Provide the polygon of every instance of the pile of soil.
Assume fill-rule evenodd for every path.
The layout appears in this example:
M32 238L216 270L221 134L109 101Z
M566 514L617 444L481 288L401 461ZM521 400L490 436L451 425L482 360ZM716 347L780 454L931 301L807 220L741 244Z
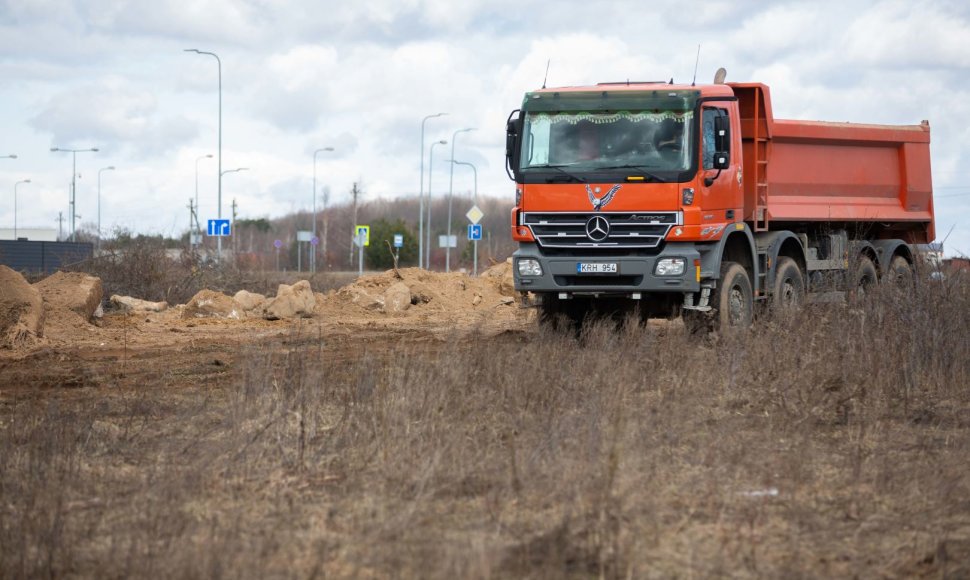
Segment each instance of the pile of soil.
M28 283L21 274L5 266L0 265L0 348L12 348L26 345L43 335L44 313L43 301L39 291Z

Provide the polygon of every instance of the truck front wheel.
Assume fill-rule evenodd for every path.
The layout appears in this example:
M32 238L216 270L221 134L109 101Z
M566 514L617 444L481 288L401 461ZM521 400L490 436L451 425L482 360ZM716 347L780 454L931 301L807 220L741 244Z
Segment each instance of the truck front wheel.
M751 325L753 314L753 291L749 275L743 266L734 262L723 262L720 271L720 279L714 292L711 297L712 312L702 312L694 310L683 310L684 324L688 331L693 334L744 328Z
M718 330L725 330L731 328L745 328L751 325L753 312L753 291L749 275L742 265L732 262L724 262L721 267L721 279L716 290L716 295L714 304L717 309L715 322Z

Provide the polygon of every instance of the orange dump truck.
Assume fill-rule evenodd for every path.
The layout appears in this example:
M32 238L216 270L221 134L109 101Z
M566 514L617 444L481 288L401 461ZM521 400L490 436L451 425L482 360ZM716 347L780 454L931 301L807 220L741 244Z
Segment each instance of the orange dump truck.
M521 109L513 112L507 124L507 170L516 183L516 201L512 217L512 236L520 245L514 256L514 287L540 308L540 321L581 320L589 312L613 313L636 309L645 317L683 316L690 325L712 328L749 324L757 302L783 309L815 296L859 291L882 280L912 280L916 245L931 242L935 237L929 150L929 124L894 126L774 119L768 86L756 83L681 85L662 83L609 83L592 86L544 89L526 94Z

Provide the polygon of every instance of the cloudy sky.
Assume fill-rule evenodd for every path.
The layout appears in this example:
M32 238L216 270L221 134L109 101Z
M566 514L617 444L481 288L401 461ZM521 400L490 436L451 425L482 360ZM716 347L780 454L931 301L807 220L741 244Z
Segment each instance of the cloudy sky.
M223 210L236 198L241 217L276 216L312 206L313 150L330 146L336 151L318 155L318 186L330 188L332 203L346 201L353 181L362 183L366 199L417 193L419 184L421 118L442 111L449 115L427 121L426 146L468 126L478 130L458 135L455 158L476 164L480 194L511 197L513 188L504 173L504 121L526 91L539 87L550 58L549 86L632 79L690 81L700 43L699 80L709 82L718 66L728 69L728 80L765 82L772 88L775 117L899 124L932 123L932 155L939 240L950 231L947 254L970 254L970 115L970 4L964 0L775 2L748 0L685 1L371 0L364 2L257 0L0 0L0 155L17 154L18 160L0 159L0 228L13 226L13 183L28 178L33 182L19 186L18 226L56 228L58 211L67 215L72 156L49 149L98 147L101 152L77 154L79 225L96 220L98 169L113 165L118 169L102 173L102 227L107 230L120 226L141 232L177 235L188 227L188 200L194 196L196 159L217 152L217 64L212 57L183 52L187 47L218 53L223 65L223 169L250 168L224 177ZM216 159L204 159L198 164L201 219L216 217ZM447 190L449 146L437 147L433 194ZM455 191L471 191L472 176L460 166L455 175Z

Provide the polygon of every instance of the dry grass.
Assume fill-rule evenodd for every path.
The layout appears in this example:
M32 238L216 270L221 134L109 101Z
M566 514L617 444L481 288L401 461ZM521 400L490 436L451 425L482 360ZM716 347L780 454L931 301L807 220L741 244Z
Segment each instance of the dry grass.
M914 300L886 291L859 307L811 307L789 318L761 322L742 336L692 342L680 328L592 325L578 338L548 333L428 343L343 344L303 325L282 343L259 345L234 355L240 374L228 386L75 391L72 397L22 398L0 406L0 572L3 576L192 577L534 577L965 577L970 574L970 294L967 286L923 286Z

